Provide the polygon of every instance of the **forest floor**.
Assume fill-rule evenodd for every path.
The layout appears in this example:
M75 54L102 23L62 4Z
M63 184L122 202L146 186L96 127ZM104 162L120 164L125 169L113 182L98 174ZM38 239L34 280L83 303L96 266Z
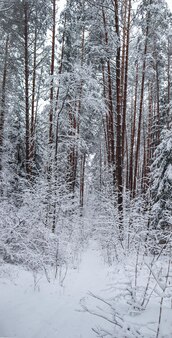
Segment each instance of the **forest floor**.
M113 318L112 308L116 307L120 315L119 324L124 321L124 330L120 331L116 331L112 337L118 338L141 337L156 337L157 330L161 296L160 291L158 295L158 286L154 276L152 280L153 286L155 284L156 297L146 297L149 303L145 310L141 311L138 305L134 299L133 289L131 287L135 277L133 272L135 268L134 261L130 259L126 258L125 266L121 267L121 263L118 263L115 268L105 264L103 257L94 241L92 241L89 246L81 255L79 265L69 268L64 281L65 271L65 267L62 271L59 284L59 278L55 279L51 276L50 284L44 275L37 275L35 279L32 272L25 271L21 268L9 265L2 266L0 272L0 337L35 338L92 338L96 336L92 329L102 326L105 329L112 332L115 327L102 318L92 315L87 312L87 305L91 312L95 312L112 319ZM158 337L168 338L172 338L172 321L171 298L168 297L163 308L160 333ZM144 294L150 272L143 269L143 273L138 272L137 277L140 293ZM100 301L99 296L104 299L111 300L112 307L109 310L107 304ZM152 289L148 289L148 295L151 295ZM89 292L93 293L97 298L90 296ZM134 330L127 329L133 325ZM141 329L141 335L136 332ZM81 311L85 307L86 312ZM129 296L131 292L131 303Z
M99 294L106 287L108 280L108 274L109 268L104 264L103 260L93 243L90 248L83 253L81 262L78 267L69 270L63 283L63 285L59 285L59 280L52 280L49 284L44 276L37 276L36 286L34 282L33 274L18 268L10 266L6 267L3 274L0 278L0 337L37 338L93 338L95 335L91 328L100 322L99 318L95 319L92 315L77 311L81 310L80 299L87 295L89 291ZM63 279L64 270L60 279Z

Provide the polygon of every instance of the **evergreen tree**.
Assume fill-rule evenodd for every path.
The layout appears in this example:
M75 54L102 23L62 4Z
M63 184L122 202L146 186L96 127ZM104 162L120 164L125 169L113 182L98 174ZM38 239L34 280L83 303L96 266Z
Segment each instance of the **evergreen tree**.
M172 198L172 188L171 190L172 182L172 131L164 130L163 133L163 139L154 154L154 160L152 165L150 169L151 173L150 178L150 187L152 202L151 214L150 229L154 229L156 236L161 244L165 243L170 235L171 237L172 215L172 206L171 202Z

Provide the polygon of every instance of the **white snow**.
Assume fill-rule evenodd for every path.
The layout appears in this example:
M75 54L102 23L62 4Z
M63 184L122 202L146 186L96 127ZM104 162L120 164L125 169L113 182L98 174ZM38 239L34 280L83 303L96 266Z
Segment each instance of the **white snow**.
M149 279L149 273L148 264L144 265L140 262L138 266L137 281L135 274L135 257L126 257L124 261L116 262L110 267L106 265L97 244L93 240L89 246L83 253L80 258L80 263L78 267L70 268L63 283L59 284L59 279L53 279L54 271L51 275L51 282L49 283L44 275L38 275L34 282L33 274L18 267L7 265L1 266L0 273L0 337L33 338L92 338L97 337L91 328L100 328L105 329L110 333L112 338L127 338L134 337L155 338L157 330L160 307L160 298L164 296L163 308L159 338L172 338L172 302L171 284L168 285L166 296L158 285L161 277L154 277L160 266L161 262L155 264L152 271L152 275L145 301L150 300L148 306L141 310L142 296L145 292L146 287ZM102 318L92 315L87 312L83 312L81 304L94 313L99 313L102 317L106 317L113 321L117 318L123 329L108 322ZM168 262L166 258L162 258L164 269L159 270L164 277ZM89 291L99 298L88 296ZM65 271L61 272L61 280L62 282ZM107 299L107 304L101 301L101 299ZM154 288L153 296L150 296L153 289ZM138 329L142 335L137 334ZM133 286L137 284L137 289ZM151 260L147 257L147 261Z
M34 291L33 277L31 273L15 267L9 267L13 272L19 274L15 279L13 275L14 282L7 278L0 278L0 336L8 337L29 338L91 338L96 336L91 329L100 320L82 312L76 311L81 309L80 304L80 300L90 291L98 293L105 287L108 279L108 268L104 265L103 260L93 244L83 255L81 265L76 269L69 270L63 286L59 286L58 280L52 280L49 284L43 275L39 281Z

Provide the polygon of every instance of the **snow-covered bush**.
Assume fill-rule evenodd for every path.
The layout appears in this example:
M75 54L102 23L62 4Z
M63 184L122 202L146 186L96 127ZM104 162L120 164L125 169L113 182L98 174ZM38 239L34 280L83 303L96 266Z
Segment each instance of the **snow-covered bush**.
M63 197L57 193L55 202L57 203L55 219L56 225L54 234L52 231L52 223L53 215L50 209L54 210L54 200L49 200L46 185L39 182L32 190L32 187L25 188L20 199L20 204L15 205L13 199L2 200L0 204L0 258L2 263L5 262L18 265L19 264L28 269L34 271L45 271L51 267L57 275L57 269L64 264L73 264L78 258L76 254L79 250L83 235L81 229L83 225L81 221L79 211L75 210L75 204L73 199Z
M116 264L115 270L111 276L112 282L104 294L100 295L90 293L88 297L81 300L81 306L83 311L102 319L102 324L98 327L94 327L93 330L99 338L111 337L112 338L158 338L163 337L170 338L172 333L171 320L171 300L172 296L171 285L172 281L171 272L171 257L159 256L158 259L153 256L146 256L139 253L137 255L133 254L126 256L124 260Z

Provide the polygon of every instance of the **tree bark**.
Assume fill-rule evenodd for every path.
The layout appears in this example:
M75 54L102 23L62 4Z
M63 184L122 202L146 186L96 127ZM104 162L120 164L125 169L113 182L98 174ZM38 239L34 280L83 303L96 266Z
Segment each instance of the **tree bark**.
M170 81L171 82L170 70L171 66L170 68L170 56L172 55L170 55L172 47L170 44L170 39L168 36L168 62L167 66L168 82L168 102L167 117L167 127L169 130L170 126L170 122L171 124L170 117L170 98L171 90L170 92L171 85Z
M113 101L112 88L112 84L111 67L110 60L108 57L107 64L107 86L108 90L107 97L108 109L108 113L106 117L107 134L108 154L108 162L111 169L112 167L113 186L114 191L115 189L115 183L116 179L115 174L115 157L114 138L114 126L113 107ZM104 27L105 41L107 47L108 45L108 35L106 19L105 13L103 7L102 8L102 12ZM105 83L104 69L103 72L104 81ZM105 85L104 88L106 87Z
M137 103L138 85L138 62L137 60L136 67L136 71L135 86L134 103L134 112L131 135L130 153L129 168L129 184L131 195L133 194L133 174L134 160L133 156L134 152L134 145L136 129L136 119L137 107Z
M115 28L118 39L117 53L116 58L116 102L117 100L116 109L117 120L116 125L116 135L117 133L116 142L116 176L117 180L118 196L118 207L119 215L121 222L120 227L122 231L122 223L123 201L123 191L122 170L122 147L121 140L122 142L121 119L121 80L120 82L121 77L120 58L121 54L120 41L119 17L119 4L118 0L114 0L115 18Z
M81 161L80 176L80 208L83 208L84 204L84 190L85 174L85 166L86 158L86 154L84 153L81 157Z
M124 83L123 102L123 111L122 130L122 160L124 161L125 144L125 140L126 122L126 118L127 102L127 98L128 80L128 70L129 54L130 30L131 12L131 0L129 0L128 7L128 12L127 27L127 31L126 46L125 65L125 72Z
M3 71L2 88L1 104L0 111L0 170L2 170L2 153L4 130L5 114L5 110L6 92L7 72L8 58L9 40L9 35L7 35L5 48L4 65Z
M25 119L26 123L25 140L25 145L26 151L25 149L26 167L26 173L29 178L30 172L30 162L29 164L30 156L30 134L29 105L29 62L28 43L29 26L28 19L28 3L26 0L24 3L24 53L25 73Z
M32 85L32 95L31 114L31 119L30 138L30 155L29 153L30 161L30 175L32 178L32 171L35 154L34 155L35 141L35 103L36 85L36 69L37 57L36 53L37 47L37 28L35 25L35 34L34 47L33 66Z
M148 42L149 24L149 14L148 12L147 20L146 33L145 40L145 44L143 58L142 74L141 89L140 103L139 114L138 122L137 141L136 145L135 162L134 178L133 189L133 196L134 198L136 194L137 182L138 166L139 154L140 148L141 130L142 115L143 109L144 90L145 79L146 63L146 59Z
M53 0L53 15L52 19L53 19L52 34L52 38L51 57L51 63L50 72L51 78L50 97L50 104L49 121L49 144L52 144L53 142L53 120L54 102L54 73L55 55L55 41L56 23L56 0Z

